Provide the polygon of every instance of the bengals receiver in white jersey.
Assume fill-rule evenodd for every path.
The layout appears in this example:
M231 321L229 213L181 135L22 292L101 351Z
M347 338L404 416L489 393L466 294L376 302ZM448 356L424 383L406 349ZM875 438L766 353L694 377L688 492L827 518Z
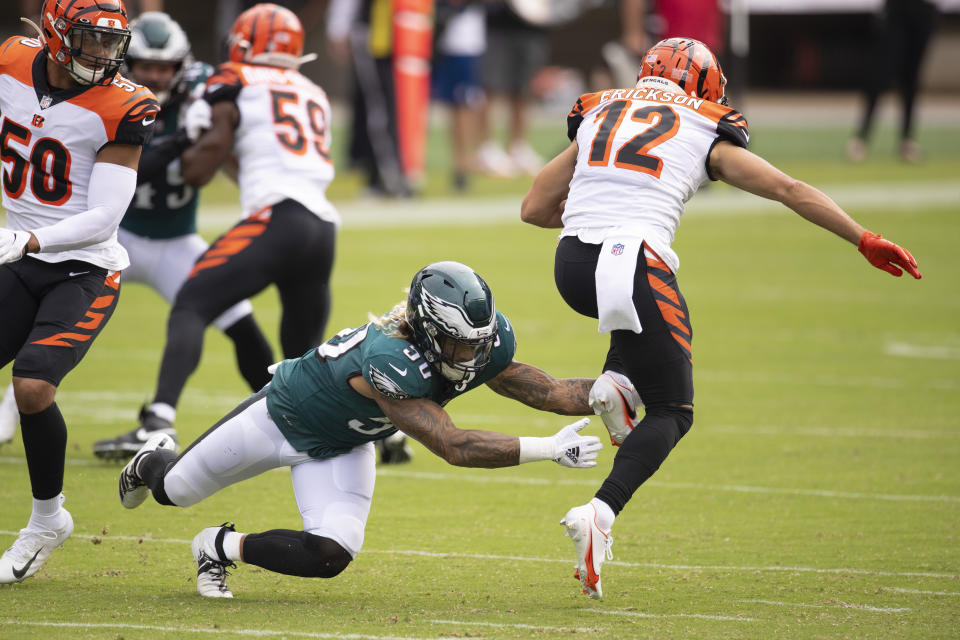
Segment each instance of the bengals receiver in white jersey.
M902 269L920 279L917 263L907 251L863 228L822 192L784 174L746 149L749 138L745 118L725 103L723 74L715 57L700 41L675 37L659 42L645 54L636 87L582 95L567 118L571 145L540 172L522 206L521 219L537 226L562 228L555 263L555 280L562 297L576 312L599 319L599 329L612 335L603 373L591 391L591 404L607 425L613 443L620 447L610 473L589 504L573 508L561 520L577 551L576 574L586 595L601 597L600 569L605 557L610 557L610 532L614 519L635 492L656 470L693 423L692 332L688 309L675 278L680 260L670 247L686 202L706 180L719 179L751 193L782 202L804 218L854 243L873 265L899 277ZM636 419L641 400L645 416Z
M137 168L142 145L149 140L160 107L151 92L116 75L129 41L125 8L120 0L45 0L38 40L15 36L0 45L0 154L7 227L0 231L0 367L13 360L13 383L33 497L33 510L27 525L0 559L0 583L16 583L36 573L52 551L73 533L73 518L61 507L67 427L54 399L59 382L79 362L113 313L120 292L119 272L129 264L126 252L117 242L117 227L135 191Z
M151 410L163 413L172 424L179 395L200 360L205 327L233 305L275 283L281 300L280 342L284 357L297 357L321 342L329 311L329 287L339 215L324 193L335 173L329 151L330 104L323 90L298 72L300 65L316 56L302 56L304 33L296 14L274 4L257 4L237 17L229 37L229 61L221 64L207 82L203 99L193 103L185 116L187 123L207 120L209 127L181 157L181 170L185 183L195 187L206 185L225 162L237 171L243 219L212 244L197 260L177 295L168 322L167 340Z

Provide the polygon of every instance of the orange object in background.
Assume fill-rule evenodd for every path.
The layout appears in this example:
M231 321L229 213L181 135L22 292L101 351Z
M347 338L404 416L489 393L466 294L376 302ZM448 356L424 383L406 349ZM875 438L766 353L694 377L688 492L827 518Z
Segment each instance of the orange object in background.
M432 54L434 0L393 0L393 10L394 74L400 159L403 170L412 186L420 184L425 174L425 163L429 101L430 97L430 62Z

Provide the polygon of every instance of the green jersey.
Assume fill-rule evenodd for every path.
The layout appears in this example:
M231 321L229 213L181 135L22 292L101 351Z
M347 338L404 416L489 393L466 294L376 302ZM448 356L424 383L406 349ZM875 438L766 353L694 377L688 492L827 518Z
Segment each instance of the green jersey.
M195 233L198 198L197 190L184 182L181 174L179 157L152 179L139 185L132 201L120 224L121 227L139 236L161 239L173 238ZM174 137L177 133L187 100L197 87L204 87L207 78L213 73L213 67L195 60L186 66L183 81L185 86L179 99L173 98L163 107L156 123L154 136L144 148L144 152Z
M516 347L514 332L506 317L497 311L498 332L488 365L477 374L459 383L451 383L431 368L415 345L406 339L386 335L375 325L369 323L358 328L344 330L322 345L297 359L286 360L279 364L266 391L267 408L276 425L295 449L305 452L317 459L327 459L342 454L361 444L384 438L397 431L376 402L357 393L349 384L350 378L360 375L377 391L392 398L428 398L443 406L454 398L492 379L512 362Z

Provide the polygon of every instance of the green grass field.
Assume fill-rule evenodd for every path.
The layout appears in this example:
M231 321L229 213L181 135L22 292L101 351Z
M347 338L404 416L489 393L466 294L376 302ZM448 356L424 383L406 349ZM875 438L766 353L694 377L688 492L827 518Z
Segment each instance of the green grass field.
M235 599L214 602L196 595L189 542L199 529L231 519L242 532L301 527L287 472L273 472L229 489L186 511L148 504L128 512L116 500L117 467L95 461L92 441L131 428L139 405L150 397L158 365L167 310L156 294L138 285L125 286L116 316L82 363L63 383L58 399L70 427L65 494L77 531L32 580L0 590L0 637L117 639L265 637L354 639L501 638L956 638L960 627L960 418L960 197L960 128L925 129L920 140L930 154L925 165L910 168L880 155L861 167L843 164L841 131L754 131L758 150L798 177L825 186L865 225L908 247L919 261L924 280L895 279L869 266L855 249L774 204L691 208L674 243L683 263L679 275L695 327L695 426L649 483L640 489L614 526L614 560L603 565L604 600L588 600L572 577L573 549L558 523L567 509L591 498L616 450L606 447L597 468L580 472L545 463L492 471L451 468L417 444L413 463L381 470L363 551L345 572L331 581L297 579L241 565L230 579ZM338 244L330 333L393 306L416 269L436 259L459 259L485 276L519 336L518 358L560 376L596 375L606 347L594 321L577 316L560 301L551 277L555 233L477 212L487 196L519 199L529 181L476 180L470 198L449 200L442 163L434 161L424 206L450 206L448 224L417 222L358 227L347 220ZM181 443L190 441L247 395L225 338L210 331L203 359L178 408ZM482 389L447 406L457 425L526 435L550 435L568 419L536 412ZM19 435L0 451L0 546L8 545L29 516L29 487ZM278 298L269 290L254 300L258 318L275 344ZM348 202L357 178L345 175L331 190L347 212L382 204ZM208 204L228 206L234 194L221 182L208 193ZM702 196L727 203L720 185ZM546 153L553 134L539 132ZM588 430L603 435L598 418Z

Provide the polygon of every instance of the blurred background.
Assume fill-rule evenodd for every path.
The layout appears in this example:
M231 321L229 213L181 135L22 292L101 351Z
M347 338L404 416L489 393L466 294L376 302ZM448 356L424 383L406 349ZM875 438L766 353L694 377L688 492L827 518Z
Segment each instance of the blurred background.
M808 150L825 158L859 165L877 156L909 164L929 163L950 152L960 125L960 0L567 0L287 0L278 2L298 13L307 32L305 51L320 54L301 71L324 88L335 106L334 149L339 177L329 192L332 197L523 193L542 164L565 146L565 115L581 92L633 85L641 52L661 38L684 35L702 40L718 53L729 82L727 96L747 117L758 143L761 131L807 129L826 135L775 146L773 161L782 151L789 159ZM405 130L407 118L397 123L392 73L398 68L394 28L398 15L411 11L429 18L430 102L422 102L428 133L414 167L404 160L400 179L362 148L364 138L380 134L363 130L369 111L381 105L391 117L385 136ZM223 42L236 15L254 3L243 0L128 0L130 15L149 10L165 10L187 30L196 58L214 64L223 60ZM7 11L0 19L1 34L29 33L17 15L37 16L41 0L17 0L19 11ZM380 71L363 74L369 61ZM216 184L207 197L219 198Z

